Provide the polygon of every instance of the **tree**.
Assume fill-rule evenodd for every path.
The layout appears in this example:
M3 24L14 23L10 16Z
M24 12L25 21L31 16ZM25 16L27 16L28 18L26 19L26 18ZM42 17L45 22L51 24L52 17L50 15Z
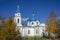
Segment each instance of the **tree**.
M4 26L5 21L4 17L0 16L0 30L2 30Z
M60 39L60 19L57 19L57 23L56 21L57 25L57 31L56 29L57 37L59 37Z
M47 20L47 31L46 29L47 33L48 31L49 37L54 36L55 38L56 33L56 29L57 31L56 26L57 26L56 23L56 16L54 12L52 11L51 10L50 16Z
M19 34L20 34L18 30L16 30L16 26L12 18L13 17L11 17L10 16L8 20L4 22L4 29L0 31L0 40L19 40L20 36L19 38Z

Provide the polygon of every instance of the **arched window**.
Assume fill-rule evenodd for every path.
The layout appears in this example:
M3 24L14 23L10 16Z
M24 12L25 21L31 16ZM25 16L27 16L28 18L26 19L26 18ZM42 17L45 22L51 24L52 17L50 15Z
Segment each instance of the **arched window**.
M36 30L36 34L38 34L38 30Z
M38 25L38 22L37 23Z
M34 24L33 21L32 24Z
M18 22L19 24L19 20L18 18Z
M30 34L30 30L28 30L28 34Z

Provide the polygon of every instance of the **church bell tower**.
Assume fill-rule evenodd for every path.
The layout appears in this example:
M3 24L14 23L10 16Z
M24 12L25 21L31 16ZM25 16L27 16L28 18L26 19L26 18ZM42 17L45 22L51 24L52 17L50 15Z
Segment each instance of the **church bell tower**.
M16 23L16 25L20 27L21 25L22 27L21 20L21 15L19 7L19 3L18 2L17 8L14 19L14 23Z

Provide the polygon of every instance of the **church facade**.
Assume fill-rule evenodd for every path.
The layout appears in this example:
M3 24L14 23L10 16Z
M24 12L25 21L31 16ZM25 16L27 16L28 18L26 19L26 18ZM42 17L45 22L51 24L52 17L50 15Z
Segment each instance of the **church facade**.
M33 13L32 17L33 15L32 19L28 19L26 25L24 25L22 24L22 20L21 13L19 11L19 4L17 7L17 12L15 14L14 19L14 23L16 23L16 29L19 29L19 31L22 37L23 36L24 37L29 36L33 36L31 37L38 36L43 37L43 35L46 29L45 25L46 27L46 25L38 20L35 19L34 17L35 17Z

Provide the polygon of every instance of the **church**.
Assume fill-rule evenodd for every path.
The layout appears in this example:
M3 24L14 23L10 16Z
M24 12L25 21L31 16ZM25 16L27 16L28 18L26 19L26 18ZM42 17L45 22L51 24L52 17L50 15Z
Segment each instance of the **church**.
M43 37L44 32L45 34L46 27L45 23L40 22L39 20L35 19L35 14L33 12L32 16L34 17L28 19L26 24L24 26L22 23L22 17L19 9L19 5L17 5L17 12L15 14L14 18L14 22L16 25L16 29L19 29L20 35L23 37L27 37L25 36L32 37L36 36Z

